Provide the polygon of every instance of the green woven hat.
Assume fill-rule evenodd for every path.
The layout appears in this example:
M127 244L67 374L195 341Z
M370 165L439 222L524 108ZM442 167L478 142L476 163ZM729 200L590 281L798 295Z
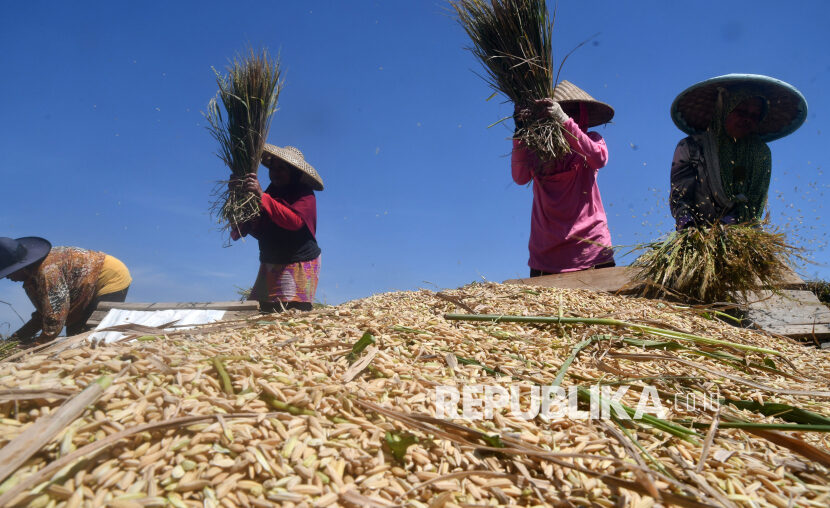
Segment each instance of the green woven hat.
M697 134L706 131L712 120L718 96L719 89L734 90L748 90L768 100L769 110L759 126L759 136L765 143L788 135L800 127L806 119L807 111L807 102L801 93L790 84L764 75L748 74L729 74L712 78L693 85L679 94L671 105L671 117L678 128L688 134Z

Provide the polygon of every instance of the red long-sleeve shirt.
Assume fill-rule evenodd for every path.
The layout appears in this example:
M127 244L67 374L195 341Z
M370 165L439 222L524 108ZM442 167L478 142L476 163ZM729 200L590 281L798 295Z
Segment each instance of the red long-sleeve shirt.
M278 188L271 185L263 193L260 200L262 212L258 218L241 225L230 233L234 240L249 233L258 240L260 251L260 262L272 264L286 264L314 259L320 255L320 250L316 240L316 199L313 191L302 185L292 185Z
M263 210L266 214L274 223L283 228L293 231L299 230L304 224L302 217L297 213L282 202L263 192L261 200L261 205Z
M268 194L263 192L260 203L261 208L268 220L287 230L296 231L302 228L304 224L303 218L290 207L279 199L274 198ZM233 240L237 240L242 236L249 234L257 237L257 221L252 221L231 230L231 236ZM310 226L310 230L314 233L313 226Z

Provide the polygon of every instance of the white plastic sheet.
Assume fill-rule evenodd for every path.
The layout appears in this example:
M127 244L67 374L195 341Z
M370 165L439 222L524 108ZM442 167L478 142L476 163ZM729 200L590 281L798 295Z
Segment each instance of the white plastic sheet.
M168 310L146 311L111 309L95 329L100 330L113 326L131 323L154 327L175 321L175 328L166 328L165 331L180 330L186 328L180 325L195 325L211 323L219 320L224 316L225 310L172 309ZM115 331L109 332L96 332L89 337L89 341L110 343L125 337L123 333Z

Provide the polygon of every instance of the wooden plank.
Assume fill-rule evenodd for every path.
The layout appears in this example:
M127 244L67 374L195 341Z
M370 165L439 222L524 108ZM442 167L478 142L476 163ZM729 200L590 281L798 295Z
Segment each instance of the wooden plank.
M95 310L91 315L89 319L87 320L86 325L92 327L96 327L106 315L108 311L100 310Z
M570 289L584 289L614 293L619 292L632 292L638 285L631 281L637 272L636 268L624 266L594 269L530 278L505 280L504 283L544 287L552 287ZM794 271L788 271L778 287L782 289L795 290L807 290L807 285Z
M260 314L258 309L254 310L234 311L227 311L223 316L222 321L231 321L248 318L248 317L255 316Z
M770 332L795 338L815 338L821 342L830 340L830 309L819 301L815 294L809 291L799 290L782 290L778 294L767 291L752 294L748 299L749 303L747 317L756 327Z
M258 302L254 301L227 301L223 302L153 302L149 303L133 302L100 302L95 310L108 310L112 309L150 311L159 310L184 309L197 310L258 310Z
M503 283L543 287L550 287L570 289L583 289L616 293L616 292L632 290L635 286L631 279L636 272L636 268L626 267L612 267L549 275L531 278L507 280Z
M791 270L788 270L784 276L782 281L777 287L781 289L796 290L808 290L807 284L801 277Z

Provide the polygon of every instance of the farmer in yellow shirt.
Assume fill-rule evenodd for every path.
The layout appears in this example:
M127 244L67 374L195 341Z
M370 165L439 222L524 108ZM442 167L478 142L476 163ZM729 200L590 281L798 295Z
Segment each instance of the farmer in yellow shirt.
M116 258L105 253L73 247L54 247L45 239L36 237L12 238L0 237L0 277L23 283L23 287L36 310L29 321L10 337L29 345L53 339L66 325L67 335L74 335L87 330L86 322L100 301L124 302L132 279L126 266Z

